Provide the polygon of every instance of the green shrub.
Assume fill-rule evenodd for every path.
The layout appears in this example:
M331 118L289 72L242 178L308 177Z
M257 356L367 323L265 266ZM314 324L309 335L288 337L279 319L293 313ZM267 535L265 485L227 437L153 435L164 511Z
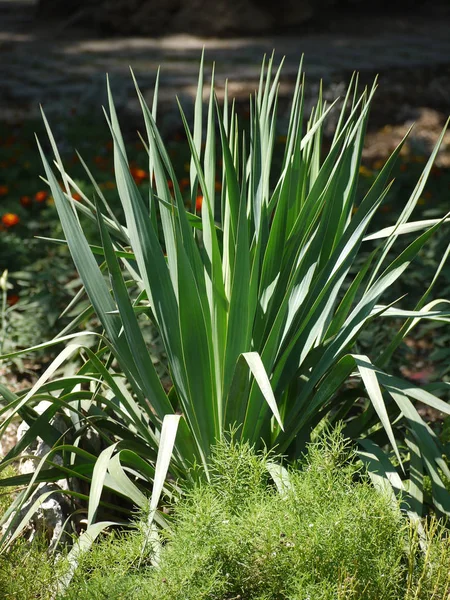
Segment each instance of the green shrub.
M419 523L411 524L409 531L409 538L407 546L407 586L406 600L418 599L423 600L448 599L450 592L450 538L448 528L444 528L434 517L430 521L426 522L424 528Z
M18 539L9 550L0 554L0 600L29 600L36 597L42 600L52 600L58 580L65 570L64 562L54 555L48 553L48 543L45 537L36 537L32 543L23 538Z
M155 589L148 597L164 599L240 597L251 599L301 598L318 588L337 595L340 588L351 581L359 599L397 598L402 573L401 560L404 542L402 517L397 507L393 507L389 496L378 494L364 476L358 484L353 481L354 469L341 469L329 443L321 441L311 449L303 470L289 470L289 487L281 495L276 489L267 486L263 469L266 459L258 457L259 468L254 469L255 457L244 445L240 454L233 443L228 451L223 444L212 459L219 476L213 483L198 486L176 510L177 526L153 579ZM234 468L248 462L241 475L235 478L230 495L223 496L222 482ZM203 581L202 573L207 573L206 581L215 574L213 591L199 595L196 582Z
M147 586L148 580L145 570L149 560L143 560L142 549L145 539L144 522L138 523L129 531L121 531L115 530L104 536L96 543L92 547L91 551L84 554L81 558L76 575L70 587L64 596L64 600L77 600L81 598L100 600L107 598L113 600L125 600L141 597L143 586Z
M256 454L249 444L223 441L214 448L210 461L211 483L197 483L173 504L172 529L165 532L158 567L151 566L152 552L148 545L145 553L146 520L137 520L135 526L127 531L114 530L98 539L82 557L69 589L58 596L58 600L202 600L229 600L236 597L245 600L363 600L367 599L406 600L444 600L450 591L450 540L447 530L433 518L423 526L409 523L389 494L381 493L374 488L351 449L337 431L309 445L307 457L296 467L281 471L277 459L269 454ZM35 597L50 600L66 567L65 560L48 553L44 539L38 538L31 543L20 537L0 557L0 598L7 600L28 600Z
M429 547L424 553L420 548L417 528L409 525L390 495L376 491L338 431L309 446L308 454L299 469L289 469L284 474L285 483L277 489L269 475L276 463L273 457L255 453L248 444L223 442L216 446L211 457L212 482L198 484L174 505L174 529L167 533L158 568L140 565L141 532L103 539L85 556L64 600L107 598L111 600L224 600L234 598L245 600L350 600L413 600L445 599L449 590L450 544L446 531L433 520L423 534Z
M13 499L14 487L4 487L0 489L0 519L9 507ZM10 466L0 472L0 480L9 477L13 477L16 473L13 467Z
M36 535L31 543L21 536L7 551L0 552L0 600L29 600L36 597L42 600L51 600L59 578L65 570L64 562L59 558L48 552L48 541L44 535ZM0 488L0 519L11 504L18 490L13 487ZM14 477L16 472L13 466L9 466L0 473L0 479Z

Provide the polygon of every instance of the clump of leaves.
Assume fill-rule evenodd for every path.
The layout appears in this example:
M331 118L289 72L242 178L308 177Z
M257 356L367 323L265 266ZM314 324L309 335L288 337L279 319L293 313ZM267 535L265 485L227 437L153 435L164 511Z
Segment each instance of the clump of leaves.
M142 531L103 539L85 556L64 600L79 598L96 599L138 598L144 600L222 600L234 598L245 600L298 600L308 598L319 600L419 599L444 598L450 565L450 544L443 528L435 520L419 534L417 526L409 526L392 496L374 489L338 430L311 443L300 469L284 469L267 453L256 454L249 444L223 440L215 447L211 457L211 482L197 484L174 507L174 528L166 537L158 567L141 564Z
M309 594L316 598L315 587L334 597L343 589L353 588L359 598L396 598L400 579L403 537L400 513L387 496L375 491L364 476L358 483L353 480L354 468L341 469L343 456L350 457L343 441L332 435L327 441L323 438L311 445L302 471L286 471L281 490L265 484L267 468L270 464L266 456L253 454L245 444L239 454L234 443L220 446L213 457L214 468L220 475L216 481L227 480L234 464L243 462L243 454L247 454L247 464L225 498L221 486L214 483L197 486L177 510L177 528L163 555L159 570L155 572L153 598L198 598L197 582L211 581L211 589L203 597L238 597L252 599L302 598ZM181 552L182 547L191 549L188 554ZM209 573L205 580L201 573Z
M59 557L48 552L48 543L44 536L33 539L32 544L24 538L17 539L9 550L0 554L0 597L5 600L29 600L34 597L43 600L53 600L58 579L64 571L66 562Z
M0 599L5 600L29 600L34 597L43 600L50 600L55 589L58 578L63 572L65 567L63 561L48 552L48 542L43 534L34 538L32 543L21 537L6 551L0 553ZM13 486L0 489L0 518L4 515L10 506L17 491ZM17 474L13 466L8 466L0 474L1 479L12 477Z
M408 570L407 574L406 593L403 597L407 600L418 599L422 600L443 599L449 598L450 592L450 540L449 533L437 519L433 518L426 522L423 529L419 523L411 524L409 531L407 566Z
M2 516L11 504L14 491L14 488L10 487L0 489L0 517ZM0 479L11 477L16 474L14 469L11 465L0 472Z
M137 521L134 527L127 531L114 530L108 534L102 536L89 552L82 554L78 569L70 587L64 596L64 600L77 600L81 598L87 598L91 600L140 598L142 588L148 585L150 574L147 568L148 563L142 551L145 544L146 529L143 525L144 521Z

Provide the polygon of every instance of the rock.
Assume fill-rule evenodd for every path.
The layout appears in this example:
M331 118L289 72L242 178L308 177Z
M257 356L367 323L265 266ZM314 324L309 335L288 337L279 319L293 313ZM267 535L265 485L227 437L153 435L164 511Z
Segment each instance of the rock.
M12 448L16 445L17 439L17 433L19 426L19 422L15 417L9 424L3 433L0 437L0 458L5 457Z
M73 511L73 507L58 485L54 484L46 484L44 483L39 485L18 513L14 513L2 527L2 534L4 534L13 519L15 527L19 524L38 499L45 494L50 494L31 515L28 524L25 528L25 534L30 543L38 534L42 534L47 538L49 549L55 549L62 537L64 530L67 530L68 518Z
M50 494L33 513L26 529L30 542L38 533L42 533L47 537L50 548L54 548L59 542L73 509L69 498L64 494L64 490L69 490L69 482L66 478L53 483L43 483L38 486L22 507L18 514L13 515L3 526L2 531L4 533L14 517L16 526L24 518L29 510L40 497L45 494ZM34 473L37 464L51 449L43 440L37 439L27 447L24 453L28 456L20 461L18 468L18 475ZM66 432L67 426L61 415L56 415L52 421L52 425L62 434ZM22 422L17 429L17 441L23 438L29 428L28 423ZM43 414L52 403L42 400L34 409L39 414ZM62 458L55 453L51 459L54 463L62 464ZM73 490L74 482L70 482L70 486ZM28 458L31 454L36 458Z

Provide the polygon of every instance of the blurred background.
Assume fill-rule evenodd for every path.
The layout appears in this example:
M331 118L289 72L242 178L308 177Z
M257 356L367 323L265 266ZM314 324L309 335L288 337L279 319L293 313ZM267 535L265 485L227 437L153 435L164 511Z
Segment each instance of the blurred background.
M263 54L275 51L278 60L286 56L281 92L287 98L294 81L300 57L304 53L309 95L314 98L319 80L323 79L325 93L333 97L341 93L353 71L359 71L364 84L379 74L380 87L372 118L373 127L421 119L423 107L447 115L450 86L450 2L443 0L412 2L405 0L383 0L369 3L361 0L214 0L50 0L0 0L0 108L2 119L12 123L36 117L41 102L47 113L61 116L83 111L95 118L101 114L101 104L105 97L105 73L109 72L120 109L131 117L138 109L128 68L132 66L144 91L151 96L157 68L161 65L162 126L170 130L175 94L188 103L195 89L200 51L205 46L207 63L217 62L216 76L219 87L230 78L230 95L245 100L254 91ZM428 112L425 118L434 119Z
M181 178L186 176L186 145L175 99L177 95L189 116L192 112L201 51L204 46L208 74L216 61L216 83L219 96L229 78L229 96L235 97L242 120L248 119L248 99L257 86L262 56L275 50L275 63L286 57L281 80L279 114L281 126L276 145L283 146L283 126L302 53L306 75L306 108L313 106L321 81L326 100L343 96L352 73L358 71L361 85L371 85L378 74L379 86L373 106L361 174L361 192L368 188L387 157L414 121L415 127L399 164L389 202L383 206L383 217L391 225L419 176L424 163L450 112L450 1L411 2L407 0L277 0L54 0L0 0L0 274L6 269L0 327L0 353L47 340L71 318L70 312L58 318L80 285L64 247L36 237L63 238L52 200L39 177L43 172L35 144L34 131L45 141L39 108L43 104L66 165L83 192L89 195L93 189L73 149L77 149L91 168L105 196L114 204L115 190L109 134L101 108L106 103L105 73L109 74L136 181L145 193L148 184L148 162L136 131L144 129L128 66L132 66L144 95L151 103L157 68L161 66L158 123ZM450 136L446 134L427 190L419 202L420 217L430 218L449 211L450 177ZM434 333L420 346L414 340L406 351L414 354L413 366L406 356L398 368L417 381L438 376L429 355L447 345L447 339ZM1 365L0 373L19 388L23 379L33 379L48 357ZM441 239L422 258L421 276L411 275L412 293L421 293L448 239ZM440 292L449 297L450 273L446 270ZM330 119L327 133L332 133L334 119Z

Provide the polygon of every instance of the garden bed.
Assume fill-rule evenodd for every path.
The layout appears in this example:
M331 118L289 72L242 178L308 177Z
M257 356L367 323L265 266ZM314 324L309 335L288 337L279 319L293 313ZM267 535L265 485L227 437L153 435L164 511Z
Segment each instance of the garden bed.
M10 561L39 562L49 549L59 554L42 562L45 589L64 598L105 596L270 600L314 598L402 599L445 597L449 590L447 530L435 518L450 515L448 448L448 355L448 242L445 234L446 196L450 181L447 133L438 134L439 113L424 112L416 136L400 141L389 157L392 141L405 132L403 122L366 134L374 88L361 95L355 79L328 126L327 105L321 92L312 111L300 88L294 90L289 118L276 100L277 74L263 68L258 92L246 114L228 104L215 107L213 91L204 86L202 62L192 124L182 115L184 134L174 128L160 133L143 95L137 90L146 137L139 140L128 124L122 132L109 88L107 128L93 128L80 113L68 126L58 122L54 134L45 120L46 141L39 145L46 188L30 189L29 172L36 168L20 130L4 138L1 153L11 177L0 188L5 208L1 220L9 259L0 281L2 296L2 357L7 368L0 433L10 435L14 422L23 421L15 445L8 447L1 467L12 469L0 481L9 499L2 521L1 563L12 594L30 593L27 578L11 582ZM117 552L127 573L105 581L105 566ZM28 371L22 358L26 344L41 353ZM124 533L139 508L137 531ZM75 142L94 175L70 148ZM195 549L187 564L182 550L189 543ZM286 469L281 468L272 453L284 454Z

